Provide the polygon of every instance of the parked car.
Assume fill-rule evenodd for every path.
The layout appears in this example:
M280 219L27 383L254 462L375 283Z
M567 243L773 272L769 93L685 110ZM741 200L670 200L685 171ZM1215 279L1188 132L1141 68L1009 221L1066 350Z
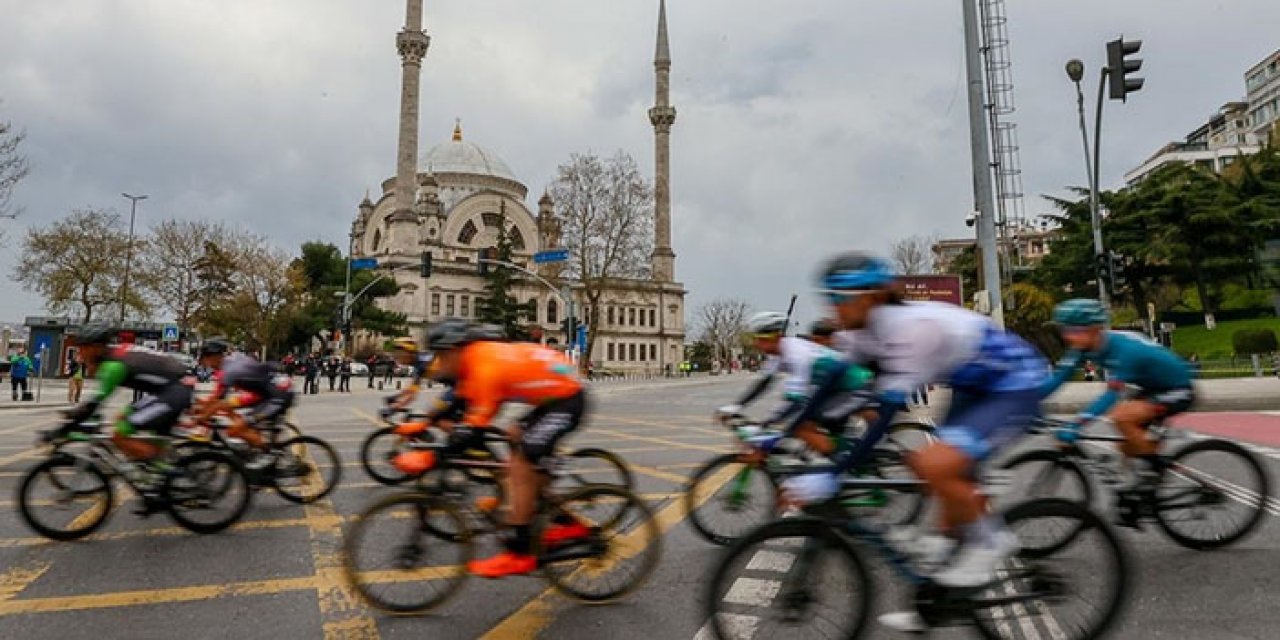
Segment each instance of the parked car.
M397 364L394 372L397 377L408 377L413 376L415 372L415 368L410 365Z
M368 367L365 363L352 361L350 365L350 370L352 375L358 377L367 376L369 372Z

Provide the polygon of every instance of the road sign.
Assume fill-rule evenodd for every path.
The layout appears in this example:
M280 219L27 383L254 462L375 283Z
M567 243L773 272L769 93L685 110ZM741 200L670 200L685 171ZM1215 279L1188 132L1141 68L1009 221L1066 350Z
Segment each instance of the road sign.
M566 249L550 249L536 253L533 257L534 263L539 264L562 262L567 260L570 252Z
M179 339L179 329L177 325L165 325L163 329L162 338L164 342L177 342Z
M376 258L362 258L358 259L351 260L351 270L360 270L373 269L377 268L378 263Z

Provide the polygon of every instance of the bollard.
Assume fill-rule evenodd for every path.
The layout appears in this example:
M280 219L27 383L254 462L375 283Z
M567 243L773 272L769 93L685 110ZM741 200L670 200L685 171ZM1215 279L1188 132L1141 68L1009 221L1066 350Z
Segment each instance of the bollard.
M401 382L402 381L398 380L396 382L396 389L397 391L401 390Z
M1263 372L1261 364L1260 356L1257 354L1250 354L1251 362L1254 372L1255 377L1263 377Z
M382 391L383 389L383 382L381 381L380 380L377 384L377 389L378 391Z

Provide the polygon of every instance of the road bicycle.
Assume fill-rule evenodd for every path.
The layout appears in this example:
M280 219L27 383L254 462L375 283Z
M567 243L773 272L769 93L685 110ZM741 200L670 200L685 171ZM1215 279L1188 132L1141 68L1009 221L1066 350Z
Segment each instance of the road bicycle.
M1235 543L1254 531L1271 505L1270 481L1264 467L1252 453L1234 442L1214 438L1196 440L1159 456L1162 462L1154 477L1127 488L1118 488L1120 482L1115 451L1099 452L1104 443L1119 443L1125 440L1119 436L1081 433L1077 443L1023 452L1000 465L1013 476L1012 486L1026 489L1016 497L1060 496L1089 506L1114 491L1118 523L1141 529L1142 523L1153 520L1177 544L1196 550L1215 549ZM1149 427L1149 436L1161 445L1166 445L1181 433L1159 421ZM1070 425L1065 420L1040 419L1030 433L1045 434Z
M283 424L255 427L264 437L265 451L259 451L243 440L226 436L229 422L215 417L208 427L194 427L183 429L187 439L174 445L183 453L192 453L203 448L226 452L240 461L244 467L251 486L256 489L271 488L284 499L299 504L310 504L330 494L340 481L342 465L337 451L331 444L315 436L293 434L297 428Z
M141 498L141 507L134 512L144 517L165 510L180 526L197 533L206 534L221 531L238 521L247 510L251 500L249 481L242 464L232 456L216 450L202 450L186 455L178 454L172 437L156 436L145 439L166 449L159 459L146 463L131 461L115 446L109 433L102 433L101 421L91 421L64 432L53 454L28 471L18 488L19 510L25 522L36 532L51 539L63 541L81 538L99 529L106 521L114 505L117 479Z
M1050 498L1019 504L1001 514L1011 531L1017 535L1021 550L999 568L995 581L976 588L949 588L932 581L926 562L886 539L893 530L868 522L842 504L846 497L875 489L908 489L920 481L850 478L843 481L840 493L828 502L807 508L805 516L778 520L755 529L732 546L713 574L706 600L710 628L717 638L860 638L866 633L875 588L869 573L867 554L881 557L912 590L912 606L930 627L971 626L985 638L1050 637L1063 640L1085 640L1102 636L1118 619L1130 576L1126 553L1117 535L1103 519L1073 501ZM1060 527L1065 521L1073 534L1064 538Z
M810 455L800 441L788 438L780 431L764 429L740 415L727 417L723 422L733 435L738 451L714 457L694 472L685 487L684 498L690 524L705 539L718 545L730 545L747 531L774 518L778 513L777 490L779 478L798 466L806 465ZM935 440L933 425L920 422L901 422L892 426L884 441L876 447L866 473L874 477L890 479L915 477L902 461L905 453ZM846 507L865 509L865 515L889 524L904 524L915 521L924 506L923 496L918 491L877 487L857 496L849 496Z
M349 527L344 539L344 565L348 581L365 601L377 609L396 615L422 614L440 605L459 590L468 576L466 563L473 558L476 541L480 536L501 533L506 527L496 509L480 509L470 499L477 478L500 474L505 463L495 460L477 460L442 442L415 442L412 450L435 457L431 471L420 475L414 490L385 497L368 506ZM543 493L532 528L533 554L537 557L541 575L560 591L583 602L600 603L621 598L642 584L657 565L661 554L661 532L649 506L625 487L607 484L556 483L565 472L553 464L546 469L550 481ZM500 484L484 485L498 490L495 502L501 501Z

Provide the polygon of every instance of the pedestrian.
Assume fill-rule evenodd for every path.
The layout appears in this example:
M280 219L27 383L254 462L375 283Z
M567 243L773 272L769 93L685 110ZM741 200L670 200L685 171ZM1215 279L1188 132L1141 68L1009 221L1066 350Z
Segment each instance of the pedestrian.
M340 376L339 391L349 393L351 392L350 383L352 373L351 368L352 363L350 358L344 358L340 366Z
M304 393L311 394L317 394L319 390L318 385L319 370L320 364L316 354L312 353L305 361L303 365L304 375Z
M1090 360L1086 360L1084 367L1084 381L1089 382L1095 381L1096 377L1096 365Z
M10 359L10 375L12 390L12 397L15 402L26 398L28 391L28 376L33 366L32 361L25 354L25 350L19 349Z
M68 371L69 375L68 388L68 402L74 404L79 403L82 392L84 379L84 365L83 361L78 353L71 357L68 363Z
M339 369L339 367L335 356L331 356L325 359L324 364L324 372L329 382L329 391L334 391Z
M368 389L374 389L374 381L376 373L376 369L378 358L376 354L370 356L366 363L367 370L368 384Z
M384 369L384 385L388 386L392 383L396 367L396 363L390 358L383 359Z

